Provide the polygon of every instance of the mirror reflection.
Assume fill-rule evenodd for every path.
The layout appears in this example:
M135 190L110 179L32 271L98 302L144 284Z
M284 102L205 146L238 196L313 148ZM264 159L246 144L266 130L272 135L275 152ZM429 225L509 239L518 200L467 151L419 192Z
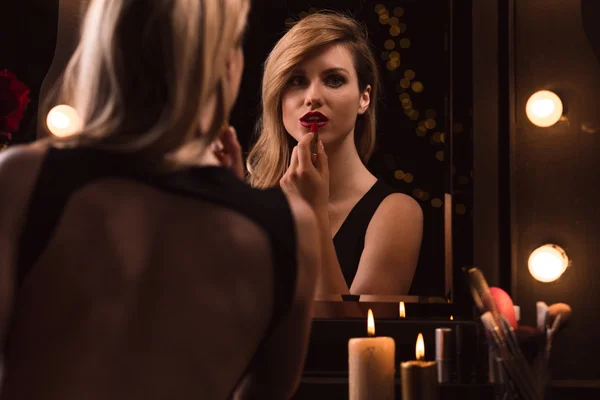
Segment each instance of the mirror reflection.
M321 243L325 253L323 272L315 298L322 300L416 301L422 296L446 297L451 289L451 218L449 128L450 83L448 42L450 2L397 1L388 3L335 1L288 1L252 9L245 45L246 65L238 102L231 119L246 150L250 183L258 188L280 185L287 191L300 193L316 210L322 233Z

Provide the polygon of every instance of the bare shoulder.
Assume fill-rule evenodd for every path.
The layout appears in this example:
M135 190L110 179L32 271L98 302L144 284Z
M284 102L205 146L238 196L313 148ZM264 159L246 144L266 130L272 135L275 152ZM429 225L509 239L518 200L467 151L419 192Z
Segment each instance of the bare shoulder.
M393 193L384 199L378 208L373 218L376 221L385 222L393 218L391 221L397 222L401 221L410 224L421 225L423 221L423 213L421 207L417 201L408 195L401 193Z
M2 188L0 198L1 207L5 209L9 207L14 210L14 206L25 205L36 180L42 160L47 149L47 145L41 144L37 142L33 144L23 145L14 145L5 150L0 153L0 188Z
M47 150L47 145L36 142L29 144L13 145L0 153L0 172L4 172L7 168L20 167L25 167L30 163L37 159L41 159Z
M417 266L423 231L423 213L419 204L412 198L404 194L395 193L386 197L378 207L368 226L365 238L365 244L356 276L351 288L352 293L374 293L390 295L407 294L409 290Z

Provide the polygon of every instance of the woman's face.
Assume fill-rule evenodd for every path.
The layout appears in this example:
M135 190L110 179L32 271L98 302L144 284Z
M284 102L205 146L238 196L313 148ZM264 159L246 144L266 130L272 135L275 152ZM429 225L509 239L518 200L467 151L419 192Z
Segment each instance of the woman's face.
M311 131L311 124L318 124L319 137L325 145L341 142L349 135L353 134L357 115L362 114L367 110L370 100L370 87L366 88L364 92L360 92L352 55L342 44L336 44L327 47L299 64L289 81L282 97L282 110L284 127L291 136L298 141L305 135Z

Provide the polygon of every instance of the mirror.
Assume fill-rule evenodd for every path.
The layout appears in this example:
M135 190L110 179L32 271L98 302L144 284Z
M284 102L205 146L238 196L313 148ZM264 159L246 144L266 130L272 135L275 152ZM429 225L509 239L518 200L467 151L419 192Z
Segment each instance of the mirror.
M263 63L273 46L294 20L320 9L332 9L346 12L366 24L374 55L379 65L382 88L378 101L377 147L367 166L374 175L396 190L413 197L421 206L424 216L424 229L418 264L409 293L396 296L385 296L375 293L343 298L350 308L355 301L443 303L453 300L460 284L460 268L472 264L473 243L472 210L473 161L471 123L472 92L471 1L433 0L368 1L363 0L253 0L244 50L245 66L239 98L231 116L231 122L238 132L244 151L248 151L254 133L260 99L260 89ZM73 50L79 19L90 0L60 0L56 50L53 61L40 91L42 99L62 71ZM39 119L46 115L43 111L38 114Z
M376 293L360 296L360 301L409 302L445 302L452 298L453 264L453 227L457 224L463 229L470 229L470 203L468 199L472 182L470 140L470 8L469 1L457 7L451 0L356 1L342 0L253 1L244 49L245 69L239 99L230 119L238 132L244 150L248 151L253 137L260 95L263 63L275 43L296 20L321 9L344 11L366 24L374 55L379 66L382 88L379 98L377 121L377 147L367 167L377 177L398 191L413 197L421 206L424 217L423 236L417 269L408 295L386 296ZM453 54L458 42L461 66L453 68ZM357 301L359 296L344 296L344 301ZM455 163L453 157L460 154L460 163Z

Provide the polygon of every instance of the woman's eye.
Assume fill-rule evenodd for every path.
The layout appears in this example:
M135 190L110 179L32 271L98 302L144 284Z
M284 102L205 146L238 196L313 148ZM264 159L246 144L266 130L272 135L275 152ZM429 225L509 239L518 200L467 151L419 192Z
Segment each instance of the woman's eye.
M298 86L302 84L303 82L302 77L296 76L294 77L293 77L288 81L288 85L293 86Z
M335 75L333 76L328 77L327 82L329 84L332 86L337 87L341 86L345 81L342 77Z

